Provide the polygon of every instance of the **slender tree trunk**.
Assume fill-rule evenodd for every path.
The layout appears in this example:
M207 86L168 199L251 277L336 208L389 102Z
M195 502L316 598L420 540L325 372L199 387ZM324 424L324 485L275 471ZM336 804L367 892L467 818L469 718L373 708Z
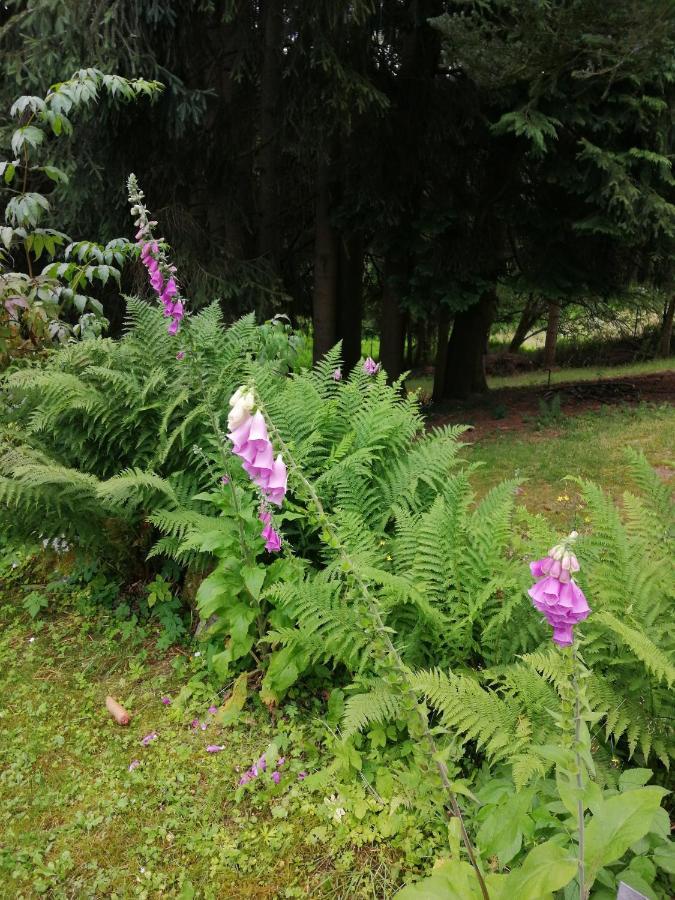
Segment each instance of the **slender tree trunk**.
M543 311L541 300L530 294L523 310L519 321L508 349L513 353L518 352L528 334L533 326L541 315Z
M413 352L413 324L411 321L409 313L406 313L404 325L405 341L406 350L405 351L405 368L408 369L412 368Z
M447 306L442 305L440 309L438 321L438 328L437 349L435 363L433 390L433 401L439 401L443 398L445 390L445 381L448 350L448 341L450 329L450 314Z
M279 144L278 140L281 78L281 56L283 29L283 0L264 0L263 8L264 20L264 51L260 87L260 148L258 163L260 169L258 206L260 216L258 242L259 255L265 258L274 272L278 273L280 257L279 172Z
M483 293L479 301L466 310L456 314L447 350L447 361L445 375L444 396L463 399L475 393L486 393L488 389L485 371L485 357L490 330L497 306L497 291L493 288Z
M664 312L657 353L659 357L667 358L670 354L670 350L673 328L673 323L675 312L675 294L673 294L667 303Z
M330 185L329 166L326 159L320 154L318 163L316 185L315 245L314 270L313 320L314 336L313 358L316 363L337 342L337 286L338 264L338 245L334 229L330 220Z
M352 235L340 241L339 264L337 326L338 338L342 340L343 367L345 375L355 366L361 356L363 285L364 243L361 235Z
M390 381L396 380L403 371L404 361L405 315L400 303L400 280L404 273L404 267L399 259L394 259L393 254L388 253L385 259L381 317L380 340L380 361Z
M552 368L555 364L557 340L558 336L561 307L559 301L549 301L548 308L548 319L545 342L543 362L544 368Z

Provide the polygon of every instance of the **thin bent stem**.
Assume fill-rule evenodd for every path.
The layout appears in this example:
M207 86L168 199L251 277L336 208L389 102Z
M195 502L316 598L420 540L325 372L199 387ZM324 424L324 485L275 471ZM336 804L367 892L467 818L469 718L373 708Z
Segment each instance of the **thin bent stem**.
M423 734L436 765L452 814L458 819L465 849L476 875L484 900L489 900L489 894L482 874L478 865L475 852L467 831L462 812L452 787L447 766L439 757L437 746L430 728L426 714L419 708L417 695L410 683L408 668L392 641L389 632L382 619L379 607L353 561L341 542L338 534L325 511L323 505L314 488L295 461L288 447L267 414L266 420L284 454L287 464L303 487L316 510L322 527L328 532L346 567L351 574L365 602L372 617L376 631L383 641L387 655L394 668L401 677L405 687L406 694L411 698L418 713ZM259 409L262 404L258 401Z
M584 804L582 796L583 787L582 766L582 761L579 749L581 736L581 717L579 684L577 675L578 671L578 660L576 652L576 644L573 644L572 652L573 666L572 680L575 699L575 709L574 713L575 727L575 745L576 779L578 795L577 810L579 834L578 845L578 875L580 900L587 900L588 894L585 884L585 866L584 862L585 844Z

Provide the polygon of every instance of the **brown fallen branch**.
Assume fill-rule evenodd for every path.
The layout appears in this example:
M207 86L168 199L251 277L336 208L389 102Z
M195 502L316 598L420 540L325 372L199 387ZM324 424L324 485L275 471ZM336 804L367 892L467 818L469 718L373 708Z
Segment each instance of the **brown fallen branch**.
M118 724L124 726L128 725L130 721L130 715L112 696L106 696L106 707L108 711Z

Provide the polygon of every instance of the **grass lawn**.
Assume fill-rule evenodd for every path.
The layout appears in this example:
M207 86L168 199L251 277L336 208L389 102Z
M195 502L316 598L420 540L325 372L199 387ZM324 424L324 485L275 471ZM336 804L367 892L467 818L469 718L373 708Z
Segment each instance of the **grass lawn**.
M192 654L175 650L158 653L150 640L130 631L127 639L105 619L86 617L70 608L47 612L45 620L34 622L5 596L0 612L0 894L3 898L168 897L188 898L361 897L383 896L382 884L391 878L387 849L340 850L336 837L326 847L325 832L336 833L322 798L311 800L298 772L318 768L318 714L287 703L274 727L268 713L246 713L235 726L218 730L206 709L220 698L209 694L199 676L201 661ZM286 756L279 785L264 777L245 789L238 788L238 779L280 734L279 751ZM116 726L103 707L107 693L118 696L133 715L129 727ZM209 724L204 732L189 725L192 715ZM205 748L212 743L226 747L222 752L208 753ZM140 739L154 731L158 736L144 747ZM164 695L174 697L171 706L161 704ZM129 772L133 759L141 764Z
M509 431L484 437L464 454L467 459L481 464L474 476L474 482L481 494L505 478L517 476L525 479L520 500L532 511L543 510L562 526L572 528L583 523L583 514L577 501L578 493L573 482L566 481L564 476L575 476L596 481L618 499L626 489L634 489L629 480L624 450L628 447L642 449L651 464L664 470L664 476L675 469L675 408L667 405L657 406L642 404L638 406L604 407L600 410L560 419L560 424L538 430L534 424L527 430ZM466 440L472 441L470 431Z
M612 378L629 378L633 376L653 374L672 370L674 366L673 358L668 359L657 359L620 366L606 366L575 368L562 368L551 372L550 379L551 384ZM510 376L489 376L487 380L491 389L522 387L549 384L549 374L547 370L539 370ZM405 382L409 391L420 389L421 396L430 396L433 385L433 378L429 376L417 378L410 378Z

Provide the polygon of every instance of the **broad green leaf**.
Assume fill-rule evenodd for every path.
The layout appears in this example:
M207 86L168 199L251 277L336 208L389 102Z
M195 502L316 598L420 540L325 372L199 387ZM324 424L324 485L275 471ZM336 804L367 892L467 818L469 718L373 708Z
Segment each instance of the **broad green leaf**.
M15 156L19 156L22 149L26 145L36 147L43 142L45 135L41 129L31 125L26 125L16 130L12 135L11 144L12 150Z
M512 796L505 802L492 809L482 824L477 835L476 841L484 857L497 856L502 866L506 865L520 851L524 831L529 829L531 822L527 814L530 808L532 799L532 791L524 790Z
M291 685L295 683L309 663L309 654L298 647L288 646L274 652L270 658L265 676L261 686L261 701L266 704L276 704L286 692Z
M242 673L237 679L234 684L231 696L227 700L216 715L215 720L220 726L227 726L233 723L239 716L248 696L248 677L247 673Z
M259 599L260 593L265 580L266 572L264 568L253 566L243 566L241 572L244 583L248 591L255 600Z
M661 801L668 792L664 789L656 786L647 786L628 791L604 801L597 809L585 831L585 862L588 884L592 884L600 868L620 859L630 846L650 831L656 811L660 808Z
M534 848L527 856L520 867L513 869L504 882L500 897L505 900L544 900L571 882L577 873L578 863L568 850L550 840Z
M649 781L653 774L653 770L646 768L634 768L622 772L619 778L619 788L623 791L634 789L643 786Z
M231 581L226 574L216 570L201 583L196 595L196 604L201 616L205 620L225 606L228 600L234 593Z
M69 178L66 172L55 166L47 165L40 167L50 179L56 183L68 184Z
M675 875L675 845L669 840L654 850L652 856L653 861L657 866L670 874Z
M482 897L476 875L471 865L465 862L456 860L448 860L435 867L432 875L425 879L412 885L405 887L395 895L396 900L477 900Z

